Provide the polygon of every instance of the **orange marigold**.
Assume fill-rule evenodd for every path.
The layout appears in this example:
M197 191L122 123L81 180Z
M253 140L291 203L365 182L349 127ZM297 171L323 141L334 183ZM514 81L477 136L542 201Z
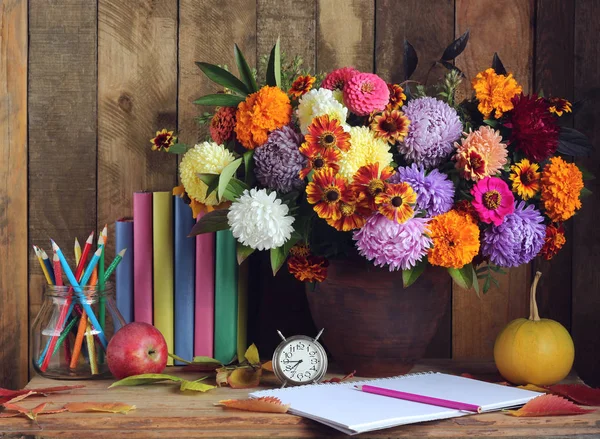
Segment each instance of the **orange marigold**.
M321 282L325 280L327 276L328 261L323 257L312 255L307 256L291 256L287 261L289 271L298 281L317 282Z
M235 132L240 143L247 149L253 149L265 143L267 139L269 132L282 127L290 122L292 111L290 100L286 93L277 87L265 86L255 93L249 95L244 102L239 103L236 115L236 119Z
M557 156L551 158L549 163L544 167L541 178L542 185L541 194L541 199L547 216L554 222L562 222L567 220L573 216L576 210L581 209L580 193L584 186L583 177L581 172L575 164L569 163Z
M522 88L516 81L511 74L506 75L498 75L492 67L478 74L472 81L472 85L476 93L476 97L479 102L478 108L485 118L489 118L490 114L495 110L494 118L500 118L504 113L513 109L513 104L511 100L514 96L522 92Z
M461 268L466 264L470 263L478 253L480 245L479 236L479 228L476 223L472 221L468 215L461 214L455 210L450 211L432 218L429 224L430 235L433 241L433 247L429 250L428 259L431 264L446 267Z
M540 251L539 255L543 256L547 260L551 260L559 251L563 247L566 242L566 239L564 231L564 227L562 224L556 225L551 224L547 226L546 230L546 234L543 247Z

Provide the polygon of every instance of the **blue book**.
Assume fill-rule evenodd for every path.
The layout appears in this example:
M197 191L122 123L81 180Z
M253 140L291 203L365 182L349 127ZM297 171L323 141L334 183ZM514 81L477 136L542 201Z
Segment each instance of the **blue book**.
M125 248L127 250L115 272L116 288L116 299L117 307L127 324L133 322L133 260L134 256L133 245L133 219L122 218L116 221L115 225L116 227L115 237L116 247L116 254Z
M216 232L215 297L214 330L214 358L226 365L237 356L238 300L238 269L236 255L236 241L229 229Z
M175 200L174 243L174 256L175 260L174 279L175 310L174 308L175 332L174 350L176 355L191 361L194 355L194 324L195 272L196 239L187 237L195 223L191 208L181 198L176 196ZM175 364L184 364L176 361Z

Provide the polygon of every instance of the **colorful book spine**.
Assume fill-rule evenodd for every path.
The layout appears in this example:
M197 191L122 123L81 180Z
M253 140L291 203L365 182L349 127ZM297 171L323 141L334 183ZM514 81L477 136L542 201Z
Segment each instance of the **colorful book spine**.
M133 234L133 252L136 256L133 261L134 279L133 277L134 293L134 320L137 322L145 322L153 325L153 278L152 274L153 260L153 230L152 226L153 218L153 194L150 192L136 192L133 196L133 213L134 217Z
M116 289L116 298L117 308L127 323L132 322L134 317L134 305L133 298L134 294L133 277L133 260L134 256L133 237L133 220L125 218L116 221L115 227L116 255L123 249L128 249L115 271Z
M215 290L215 233L208 233L196 236L195 283L195 306L194 329L194 355L214 357L214 334ZM200 213L198 220L203 216Z
M238 266L238 284L237 289L238 297L237 336L237 357L239 362L241 363L245 361L245 353L248 346L247 338L248 314L248 274L249 276L248 259Z
M236 256L236 241L230 230L216 231L216 250L215 285L215 313L214 346L214 358L226 364L237 356L237 332L238 310L238 270Z
M175 304L174 315L175 323L174 334L175 338L174 342L175 354L190 361L194 355L194 324L195 268L196 240L188 236L195 222L190 208L182 198L175 196L174 200L175 222L174 236L175 262L174 274ZM174 364L181 364L177 360Z
M154 325L163 335L167 344L168 352L174 352L174 297L173 244L173 200L170 192L153 192L153 274L154 296ZM167 365L173 365L173 360L169 357Z

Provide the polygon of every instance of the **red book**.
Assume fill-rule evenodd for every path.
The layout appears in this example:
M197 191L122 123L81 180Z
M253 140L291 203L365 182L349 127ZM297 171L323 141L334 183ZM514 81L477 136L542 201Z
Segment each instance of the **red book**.
M134 267L133 274L134 296L134 320L137 322L145 322L153 325L153 212L153 194L150 192L136 192L133 196L133 209L134 223L133 227Z
M214 286L215 264L215 233L200 234L196 237L195 286L195 305L194 328L194 355L214 357L214 298L215 290ZM200 219L202 214L197 217Z

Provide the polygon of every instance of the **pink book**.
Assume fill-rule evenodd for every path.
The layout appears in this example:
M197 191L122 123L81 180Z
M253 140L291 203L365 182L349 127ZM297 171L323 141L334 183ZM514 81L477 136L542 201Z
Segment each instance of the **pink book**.
M214 233L198 235L196 239L195 307L194 330L194 356L206 356L213 357L214 353L214 298L215 248L215 237ZM200 219L202 214L197 217Z
M133 272L134 286L134 321L153 324L153 231L152 227L153 221L153 194L150 192L136 192L133 196L133 208L134 224L133 228L134 266Z

